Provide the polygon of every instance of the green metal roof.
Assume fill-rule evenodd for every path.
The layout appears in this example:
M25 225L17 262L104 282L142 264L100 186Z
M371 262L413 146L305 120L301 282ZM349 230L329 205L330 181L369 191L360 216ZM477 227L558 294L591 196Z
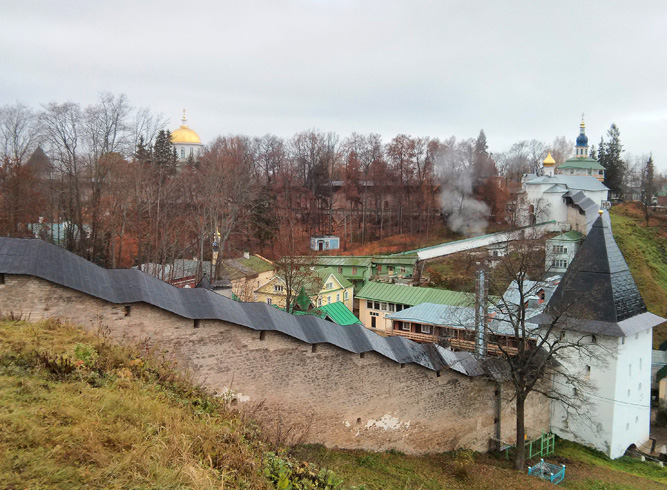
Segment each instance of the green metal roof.
M329 275L333 275L343 288L348 288L353 286L352 283L332 268L325 268L316 270L317 273L324 282L328 279Z
M552 240L569 241L578 241L583 239L584 235L582 233L573 230L563 234L557 236L551 239Z
M356 294L357 298L414 306L423 303L428 303L443 304L455 306L471 306L474 302L474 295L470 293L461 292L432 288L424 288L381 283L377 282L369 282Z
M419 257L415 254L405 254L403 255L381 256L377 256L373 258L373 263L377 264L400 265L408 264L409 265L414 265L417 261Z
M336 323L340 325L346 325L361 324L360 320L347 308L343 302L337 302L325 305L318 308L321 312L323 312Z
M319 266L351 266L366 267L370 266L372 258L371 256L320 256L312 258L312 261Z
M587 169L604 170L604 168L597 160L590 158L571 158L559 165L558 169Z
M275 266L268 261L261 258L255 255L251 255L248 259L242 258L240 259L236 259L236 261L249 268L259 273L274 270Z

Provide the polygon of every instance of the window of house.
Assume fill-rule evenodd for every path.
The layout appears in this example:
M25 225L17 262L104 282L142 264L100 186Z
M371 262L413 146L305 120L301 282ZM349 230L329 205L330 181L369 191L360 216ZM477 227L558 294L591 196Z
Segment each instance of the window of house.
M374 309L376 310L380 310L380 303L376 301L375 303L374 301Z
M395 305L393 303L389 303L388 306L389 312L394 312L395 310Z
M399 312L403 310L403 306L405 305L400 304L396 304L396 311Z
M0 285L3 284L5 284L5 276L4 274L0 274Z
M394 321L393 326L394 324L394 329L397 330L401 328L402 322L400 321Z
M331 297L330 294L327 298L327 304L331 304Z
M200 321L199 319L195 319L194 322L194 328L199 328L200 326Z
M367 308L369 309L373 309L373 302L369 300L367 300Z
M427 325L422 325L421 328L421 333L426 334L431 334L431 326Z
M345 290L344 293L344 299L346 302L349 298L349 291Z
M394 271L394 267L392 266L388 266L388 272L390 272L390 273Z
M407 322L402 322L401 326L401 330L404 331L410 331L410 324Z
M378 273L382 272L382 266L380 263L377 268Z
M400 271L401 273L405 273L406 271L406 267L404 266L400 266Z
M131 312L132 305L126 305L124 308L124 316L126 317L130 316Z
M318 299L318 307L321 307L322 305L322 299L320 296Z
M180 155L181 153L181 158L185 158L185 152L184 148L181 148Z
M387 303L382 302L380 305L381 307L380 309L383 311L387 311Z
M330 282L326 284L325 288L326 290L330 290L333 289L333 284L334 283Z
M358 268L354 267L352 269L352 275L357 275L357 269Z
M621 344L624 345L625 343L625 337L622 337L621 340Z
M266 300L268 305L272 305L272 298L267 298L267 300Z
M340 300L340 295L338 292L336 295L336 302L339 302Z
M274 292L283 292L284 290L284 286L282 285L274 285L273 288Z
M338 273L342 274L343 272L343 268L342 266L338 266Z

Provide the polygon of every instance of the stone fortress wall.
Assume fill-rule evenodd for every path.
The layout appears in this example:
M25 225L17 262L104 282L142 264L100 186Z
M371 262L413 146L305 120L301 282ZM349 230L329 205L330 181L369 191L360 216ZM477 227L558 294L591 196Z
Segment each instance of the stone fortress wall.
M462 447L485 451L495 433L496 383L482 377L470 377L449 369L436 372L414 364L399 364L374 352L355 354L328 344L309 344L275 331L258 331L219 320L190 320L145 303L133 303L126 317L126 305L114 304L33 276L5 274L0 289L0 314L21 314L31 319L60 318L96 331L100 327L107 327L112 337L125 343L142 343L164 353L190 372L194 381L217 393L232 396L231 404L259 422L267 435L286 443L303 442L324 444L329 447L376 450L394 449L413 454L453 450ZM526 426L536 431L548 430L550 421L549 401L540 395L530 396L526 406ZM502 403L502 435L504 440L512 440L515 426L513 403L505 399ZM508 385L502 393L512 393Z

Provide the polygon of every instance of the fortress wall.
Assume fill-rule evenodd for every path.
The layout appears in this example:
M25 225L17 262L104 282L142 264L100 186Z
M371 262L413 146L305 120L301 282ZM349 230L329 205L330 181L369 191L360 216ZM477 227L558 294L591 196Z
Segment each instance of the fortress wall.
M495 383L480 377L469 377L450 370L438 373L414 364L400 365L376 353L354 354L330 345L320 344L314 346L274 331L259 331L217 320L202 320L197 323L146 304L132 304L129 316L125 316L125 305L117 305L31 276L5 275L5 284L0 286L0 313L29 315L30 319L61 318L96 332L100 327L108 330L112 337L122 342L144 344L176 360L180 366L190 372L194 380L220 395L225 394L232 399L231 404L259 422L267 435L283 443L309 442L334 447L380 450L396 449L408 453L419 453L447 451L463 447L485 451L495 432ZM549 425L549 401L537 395L530 398L526 408L526 426L536 430L547 430ZM515 425L512 403L505 400L502 421L504 439L511 440ZM511 393L509 385L503 392Z

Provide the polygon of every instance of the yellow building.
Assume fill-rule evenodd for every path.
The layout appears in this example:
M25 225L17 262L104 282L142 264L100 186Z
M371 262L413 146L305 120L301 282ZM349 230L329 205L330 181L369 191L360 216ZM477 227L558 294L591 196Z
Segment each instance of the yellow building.
M312 306L317 307L338 302L342 302L351 312L353 309L353 285L341 275L329 268L313 271L312 280L305 286L306 292L311 301ZM255 291L255 301L267 303L281 308L285 308L286 302L286 283L280 276L274 276L264 284L260 285ZM295 301L300 292L295 292Z

